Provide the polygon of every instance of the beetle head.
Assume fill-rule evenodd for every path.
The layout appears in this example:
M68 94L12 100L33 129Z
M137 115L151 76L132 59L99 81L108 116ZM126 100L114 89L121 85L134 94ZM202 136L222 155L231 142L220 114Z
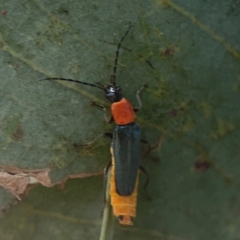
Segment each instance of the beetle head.
M122 92L121 88L112 84L105 86L105 96L109 101L113 103L113 102L117 102L121 100L122 98Z

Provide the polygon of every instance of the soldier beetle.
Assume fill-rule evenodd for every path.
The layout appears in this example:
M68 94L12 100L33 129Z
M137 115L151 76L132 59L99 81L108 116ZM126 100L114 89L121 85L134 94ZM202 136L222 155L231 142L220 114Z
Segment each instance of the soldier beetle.
M146 83L138 90L136 96L139 106L138 108L134 108L128 100L123 97L121 88L116 85L116 75L119 52L122 42L131 29L131 21L128 29L118 44L115 58L113 72L110 78L110 83L105 86L98 82L95 84L85 82L77 80L62 78L47 78L42 80L59 80L73 82L98 88L104 91L104 95L111 103L111 118L107 117L105 107L95 102L90 103L104 111L104 118L108 123L115 122L116 126L113 133L106 133L102 134L86 145L88 146L95 142L100 136L110 137L112 140L110 151L112 156L112 160L105 169L105 177L111 165L111 169L110 186L111 204L113 208L113 213L119 220L120 224L124 226L129 225L133 225L132 218L136 216L137 192L138 185L139 171L144 172L147 176L146 186L148 182L148 174L144 168L140 164L140 159L141 155L140 150L140 142L148 144L148 149L150 149L150 145L147 141L140 138L141 132L140 126L134 122L135 116L135 112L139 111L142 107L142 103L140 97L140 92L146 87Z

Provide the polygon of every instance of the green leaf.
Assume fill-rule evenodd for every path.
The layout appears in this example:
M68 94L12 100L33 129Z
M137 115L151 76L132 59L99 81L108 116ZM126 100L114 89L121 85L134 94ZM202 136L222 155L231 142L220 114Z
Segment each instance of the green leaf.
M164 143L141 162L150 174L149 194L152 199L147 199L140 181L137 215L133 226L125 231L115 222L113 239L238 239L240 233L238 212L239 204L239 118L240 86L239 63L240 59L239 10L239 1L180 1L176 0L132 1L17 1L8 2L0 0L1 11L0 20L1 105L0 112L0 183L6 190L1 189L0 207L5 209L14 202L7 191L18 194L32 181L52 186L70 179L99 174L110 159L110 140L100 140L90 148L80 146L90 141L103 132L111 132L114 126L105 123L102 112L89 106L91 101L96 101L108 107L109 103L104 98L102 90L66 82L37 81L49 77L62 77L76 79L91 83L100 82L104 84L108 82L113 68L116 46L128 27L128 21L132 22L133 27L124 41L120 53L116 82L122 87L124 96L137 106L135 95L144 82L150 86L142 95L143 110L138 113L136 121L142 126L144 139L155 145L163 135ZM3 239L99 239L101 219L100 215L103 202L102 176L68 181L63 191L40 187L33 190L23 200L1 219L0 232ZM15 179L27 177L26 185ZM158 163L150 162L150 158L159 159ZM41 173L46 177L40 182Z

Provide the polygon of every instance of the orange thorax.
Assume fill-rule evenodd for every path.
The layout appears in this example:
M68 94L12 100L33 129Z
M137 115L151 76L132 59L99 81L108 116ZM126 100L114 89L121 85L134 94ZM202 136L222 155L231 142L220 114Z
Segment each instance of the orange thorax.
M118 102L114 102L111 106L111 112L115 122L116 122L117 125L124 125L128 124L132 122L134 122L135 114L133 108L131 104L127 99L123 98Z

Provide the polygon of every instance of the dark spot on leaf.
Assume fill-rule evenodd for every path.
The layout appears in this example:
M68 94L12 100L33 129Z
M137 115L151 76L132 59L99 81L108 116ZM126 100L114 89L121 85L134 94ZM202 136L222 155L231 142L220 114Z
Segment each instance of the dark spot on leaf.
M22 139L24 135L24 133L20 125L19 124L17 125L16 126L12 134L12 138L16 141L18 141Z
M72 146L71 150L76 151L74 152L80 153L83 147L82 145L75 143L73 143Z
M2 13L2 16L6 17L7 13L7 10L2 10L1 15Z
M68 14L70 12L68 10L62 7L58 9L58 13L61 14Z
M199 158L199 160L198 158L194 165L195 169L196 170L201 172L205 172L207 169L211 167L211 164L207 161L203 159Z
M174 109L170 112L170 113L172 117L176 117L178 114L178 110Z
M169 56L174 54L175 52L176 54L176 47L173 45L171 44L169 45L164 49L161 51L161 55L165 56Z

